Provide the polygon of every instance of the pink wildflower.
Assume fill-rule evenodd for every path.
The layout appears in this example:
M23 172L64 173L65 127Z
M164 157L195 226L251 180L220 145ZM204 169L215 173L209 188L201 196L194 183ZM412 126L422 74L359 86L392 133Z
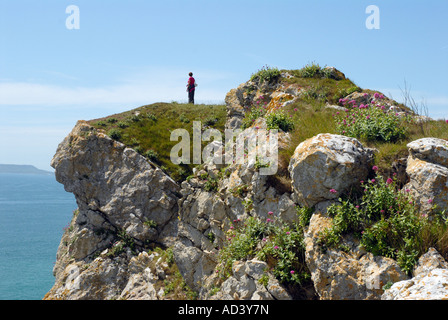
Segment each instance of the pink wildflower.
M389 178L388 178L386 182L389 186L391 183L393 183L393 179Z
M333 189L330 189L330 193L334 193L333 194L337 193L337 190Z
M372 169L374 171L378 171L378 167L377 166L373 166Z

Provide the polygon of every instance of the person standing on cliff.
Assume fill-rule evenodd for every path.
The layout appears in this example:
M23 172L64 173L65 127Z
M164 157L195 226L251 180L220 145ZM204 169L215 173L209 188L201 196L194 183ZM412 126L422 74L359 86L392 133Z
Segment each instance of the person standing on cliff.
M197 86L197 85L194 78L193 77L193 73L191 72L190 71L189 76L190 76L188 80L187 89L189 99L189 103L194 104L195 87Z

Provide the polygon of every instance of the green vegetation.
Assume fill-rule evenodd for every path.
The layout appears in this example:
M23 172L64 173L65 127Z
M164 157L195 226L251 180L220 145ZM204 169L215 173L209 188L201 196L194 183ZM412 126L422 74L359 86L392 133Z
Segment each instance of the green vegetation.
M156 258L152 260L149 267L153 270L156 270L156 265L168 265L164 268L165 278L162 280L157 280L154 284L156 291L163 289L164 295L164 299L169 300L196 300L198 295L192 290L188 286L180 273L178 268L174 261L174 255L171 248L164 249L157 247L147 253L150 255L155 253Z
M281 73L280 73L279 69L275 68L272 68L268 66L263 66L260 70L253 74L251 76L250 80L253 81L257 81L260 83L267 82L271 82L275 80L279 77Z
M291 118L293 117L289 115L285 112L281 110L280 111L276 111L269 113L266 117L266 122L268 131L269 130L275 129L279 130L279 129L285 132L293 131L294 127L294 123Z
M347 99L341 99L342 104L346 106L345 112L337 112L336 119L338 132L344 135L353 137L367 141L394 142L402 140L406 137L408 126L412 124L413 120L410 115L406 115L402 116L393 112L388 112L382 101L385 98L380 98L379 94L375 92L375 96L379 99L373 104L365 104L356 105L356 101L347 101Z
M299 225L288 225L273 217L273 213L269 211L267 220L263 220L251 217L244 221L234 220L230 228L226 234L227 240L227 244L219 251L219 262L218 271L220 276L223 280L230 276L233 263L239 260L247 260L257 258L263 261L267 262L269 268L280 282L286 285L302 287L308 284L310 280L310 274L305 264L304 255L303 231Z
M199 105L172 103L157 103L151 105L143 106L139 108L119 114L104 118L90 121L90 124L99 130L104 130L111 138L121 142L135 150L146 157L165 171L176 181L181 181L191 174L194 164L184 164L176 165L171 162L170 155L170 150L180 141L170 141L171 131L175 129L186 129L192 138L193 127L193 121L201 121L203 126L207 126L211 128L215 128L224 133L224 127L226 119L226 110L224 105ZM210 142L203 142L203 146L207 145Z
M373 179L366 181L362 181L361 184L364 190L361 196L350 196L346 199L338 199L342 204L334 204L328 208L328 213L333 219L333 226L327 229L321 234L320 241L322 248L333 247L343 250L350 250L343 242L343 236L349 234L354 235L365 249L375 255L394 258L405 272L410 274L419 257L431 247L435 247L441 254L446 255L448 246L448 224L447 217L444 212L437 212L435 205L429 213L421 214L408 190L398 190L395 177L385 180L380 174Z

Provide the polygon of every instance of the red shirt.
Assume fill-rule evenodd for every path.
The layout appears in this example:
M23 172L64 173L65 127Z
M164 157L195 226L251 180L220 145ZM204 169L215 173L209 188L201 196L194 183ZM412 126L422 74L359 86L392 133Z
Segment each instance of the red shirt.
M190 77L188 81L188 85L189 91L191 91L195 90L195 79L192 77Z

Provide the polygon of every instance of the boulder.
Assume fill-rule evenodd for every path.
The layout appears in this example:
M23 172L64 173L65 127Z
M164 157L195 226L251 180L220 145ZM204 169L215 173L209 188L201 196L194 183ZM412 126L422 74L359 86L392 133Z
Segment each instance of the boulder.
M411 279L394 283L389 289L385 291L381 298L383 300L448 300L448 264L445 260L434 248L430 248L429 251L420 257L417 265L413 272L415 276Z
M299 144L291 158L288 169L291 177L294 191L297 196L299 203L303 206L312 207L318 203L323 201L337 199L345 192L351 188L359 185L360 180L365 180L369 172L373 155L371 150L365 148L357 139L339 135L329 134L320 134Z
M232 271L232 275L222 283L219 291L211 297L211 300L292 300L291 296L287 292L272 275L267 272L268 266L265 262L264 262L255 259L247 261L237 261L233 264ZM263 276L267 277L265 285L261 279Z
M448 144L446 140L431 138L424 138L412 142L407 145L409 149L409 154L406 171L410 179L409 183L404 186L404 189L409 189L414 197L417 204L423 212L429 212L434 205L437 205L437 210L444 210L448 209Z
M340 71L334 67L328 66L326 66L323 70L327 75L330 78L336 80L345 80L346 78L343 72Z
M407 146L409 150L409 153L412 158L417 159L446 167L448 167L448 141L443 139L433 138L423 138L409 143Z
M419 259L415 267L412 275L417 276L421 274L428 273L434 269L440 268L444 269L448 269L448 263L438 252L435 248L429 248L428 252L422 255Z

